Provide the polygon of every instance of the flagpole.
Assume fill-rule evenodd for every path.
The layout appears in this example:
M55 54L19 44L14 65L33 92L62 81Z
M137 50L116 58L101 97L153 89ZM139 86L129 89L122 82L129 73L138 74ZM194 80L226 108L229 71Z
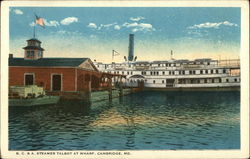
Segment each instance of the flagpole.
M34 23L33 34L33 38L35 38L35 25Z
M112 50L112 61L114 58L114 50Z
M33 38L35 38L35 30L36 20L36 16L34 12L35 19L34 18L34 23L33 34Z

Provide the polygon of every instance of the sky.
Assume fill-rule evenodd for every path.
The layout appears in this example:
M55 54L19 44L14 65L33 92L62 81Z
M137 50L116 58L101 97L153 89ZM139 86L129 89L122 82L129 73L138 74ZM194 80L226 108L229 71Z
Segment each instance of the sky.
M128 48L129 34L135 34L135 55L139 61L169 60L171 50L173 50L173 58L178 59L213 58L214 59L231 59L239 57L240 49L240 21L241 17L240 12L240 8L234 7L136 7L10 7L9 21L10 25L10 52L16 57L23 57L24 50L22 49L26 44L26 40L32 38L33 34L35 14L45 20L45 28L35 25L36 34L36 38L42 41L42 46L45 50L44 57L87 57L100 62L120 62L124 61L123 57L128 55ZM112 50L117 51L120 55L115 56L112 61Z

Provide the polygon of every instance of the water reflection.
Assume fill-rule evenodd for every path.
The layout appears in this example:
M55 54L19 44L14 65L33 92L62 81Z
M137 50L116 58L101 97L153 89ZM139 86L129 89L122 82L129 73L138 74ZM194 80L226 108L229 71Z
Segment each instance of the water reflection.
M120 98L116 98L111 101L105 101L88 104L80 102L62 101L58 105L28 108L10 108L9 123L10 149L15 150L86 150L137 149L238 149L240 144L240 96L239 92L141 92Z

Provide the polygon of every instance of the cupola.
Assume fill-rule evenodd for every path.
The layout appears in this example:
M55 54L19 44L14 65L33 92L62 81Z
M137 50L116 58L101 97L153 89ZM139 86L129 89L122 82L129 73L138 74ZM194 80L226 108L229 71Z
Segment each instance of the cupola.
M24 55L24 59L35 60L42 58L43 58L43 53L44 49L42 48L41 47L41 41L37 40L39 39L32 38L32 39L27 40L27 46L23 48L25 50Z

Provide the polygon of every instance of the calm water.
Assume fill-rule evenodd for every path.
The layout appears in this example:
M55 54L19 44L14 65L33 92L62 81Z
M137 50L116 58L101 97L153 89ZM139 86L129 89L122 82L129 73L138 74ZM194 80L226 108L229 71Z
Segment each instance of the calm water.
M59 105L30 108L11 108L9 116L9 149L14 150L100 150L147 149L145 150L154 149L240 149L240 92L141 92L115 99L111 102L102 102L94 103L90 106L75 102L74 104L65 102Z

